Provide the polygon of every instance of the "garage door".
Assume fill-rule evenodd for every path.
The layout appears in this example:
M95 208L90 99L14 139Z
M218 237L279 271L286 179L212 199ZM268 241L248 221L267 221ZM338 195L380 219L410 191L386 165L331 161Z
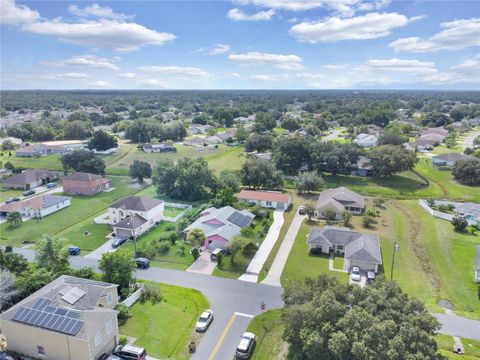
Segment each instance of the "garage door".
M285 204L281 202L278 202L277 205L277 209L282 210L286 209L285 208Z
M115 228L115 232L117 237L120 238L129 238L132 234L131 230L127 229L119 228Z

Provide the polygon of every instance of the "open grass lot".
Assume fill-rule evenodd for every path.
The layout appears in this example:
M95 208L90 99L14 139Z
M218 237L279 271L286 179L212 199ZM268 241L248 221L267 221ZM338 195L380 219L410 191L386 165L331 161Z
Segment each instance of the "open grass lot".
M9 198L14 197L21 196L23 191L22 190L12 189L0 189L0 202L2 202Z
M251 358L253 360L278 360L285 359L288 351L288 344L282 340L282 336L284 328L281 318L282 310L280 309L276 309L264 313L255 317L249 325L247 331L254 333L257 337L257 342L255 350Z
M135 345L141 346L146 348L148 354L159 359L188 359L189 356L187 347L192 338L197 337L193 332L196 321L201 313L209 307L208 301L201 293L195 290L163 284L149 283L153 286L158 286L163 296L163 300L157 304L153 304L149 301L143 303L137 302L131 309L132 317L128 319L126 323L120 326L119 330L122 335L128 335L137 338Z
M92 249L96 246L102 244L105 240L104 236L100 238L96 229L97 225L93 225L93 217L105 211L110 204L116 200L140 190L138 186L131 184L131 178L111 176L115 190L108 192L104 192L91 196L73 196L71 202L71 206L45 217L42 222L38 222L34 219L27 221L17 228L12 228L9 224L5 223L0 225L0 233L2 244L20 246L25 242L35 242L45 234L64 237L67 239L66 243L71 243L77 241L88 249ZM82 238L83 230L83 226L91 225L87 230L92 231L92 236Z
M461 355L454 354L452 351L454 343L454 339L450 336L440 334L435 337L439 348L441 353L449 359L455 360L456 359L472 360L476 360L480 359L480 341L469 339L462 338L461 340L465 350L465 354Z
M184 211L184 209L169 206L165 206L164 209L164 216L171 217L175 217Z

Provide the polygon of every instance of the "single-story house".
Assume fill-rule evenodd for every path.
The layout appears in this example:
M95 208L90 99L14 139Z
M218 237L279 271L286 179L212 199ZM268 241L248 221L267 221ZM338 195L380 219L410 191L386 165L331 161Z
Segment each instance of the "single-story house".
M357 137L352 141L362 147L373 147L377 145L378 139L377 135L371 134L366 134L362 133L362 134L357 135Z
M210 136L204 139L205 142L209 144L220 144L224 142L224 139L217 135L212 135L214 136Z
M14 137L6 137L4 138L0 138L0 144L2 144L8 141L9 142L16 146L21 146L23 143L22 139Z
M190 125L188 129L188 133L191 135L196 135L203 134L207 133L208 130L212 128L212 126L211 125L193 124L191 125Z
M59 154L63 154L75 150L82 149L86 149L88 145L88 141L86 140L58 140L56 141L47 141L40 143L43 145L48 147L52 149L53 153Z
M96 174L87 173L83 172L76 172L67 176L62 179L63 189L65 193L76 195L93 195L100 192L110 189L112 185L112 180Z
M288 194L284 194L279 192L267 191L259 191L241 190L237 197L240 200L242 200L248 203L258 204L263 207L268 208L272 208L280 210L287 210L291 203L291 196Z
M371 271L378 272L378 266L382 264L382 257L378 235L355 232L348 228L329 226L322 227L324 228L312 227L307 240L310 251L319 251L326 254L332 253L336 255L344 256L345 262L345 267L349 272L353 266L359 267L361 271Z
M160 200L141 196L129 196L112 204L108 209L109 223L112 227L117 237L123 237L127 238L131 236L139 236L154 226L163 219L164 202Z
M431 134L423 135L419 138L421 139L430 141L432 144L437 145L441 144L444 140L446 138L442 135L433 133Z
M355 170L355 174L359 176L365 177L373 175L372 174L372 167L369 163L369 161L368 157L361 155L358 160L357 163L357 169Z
M53 150L51 147L41 144L26 144L26 145L16 150L15 155L18 157L33 157L46 155L53 154Z
M475 268L475 281L478 283L480 283L480 245L477 245L476 248Z
M41 170L25 170L18 174L12 176L2 181L4 187L14 189L33 189L37 187L58 179L58 172L53 171Z
M70 276L62 275L4 312L0 316L0 326L7 341L9 350L13 351L29 358L56 360L96 360L104 353L111 353L118 344L119 338L116 305L118 304L117 285Z
M147 143L143 145L143 151L147 153L158 152L158 153L171 152L177 152L177 149L172 145L162 143L158 144L155 144Z
M9 213L19 211L24 217L44 217L60 210L66 207L70 206L71 197L47 194L29 198L22 201L5 204L0 207L0 215L5 216Z
M342 219L343 213L346 209L355 215L361 215L365 209L365 201L364 196L360 195L353 191L345 187L337 187L339 188L329 189L321 192L316 205L316 213L318 218L324 218L324 213L327 209L332 210L336 213L336 219L338 220Z
M463 217L467 219L468 222L474 223L476 222L478 228L480 228L480 204L472 203L460 203L455 205L455 214Z
M437 141L433 140L426 139L424 138L419 138L421 139L417 139L412 145L415 146L416 150L419 152L424 152L432 150L435 145L436 147L439 143Z
M447 154L443 154L432 157L432 165L439 167L448 167L450 168L454 166L456 162L460 160L464 160L475 159L475 158L469 155L466 155L458 153L445 153Z
M436 128L430 128L424 129L421 133L421 135L422 137L426 135L434 134L443 136L443 138L446 138L448 136L449 132L448 130L443 127L438 127Z
M183 232L187 233L193 229L200 229L205 233L206 239L204 246L211 250L218 248L225 249L230 240L241 233L241 229L251 224L255 216L255 215L246 210L239 211L232 207L227 206L220 209L213 207L207 209L202 212L197 220L186 228Z

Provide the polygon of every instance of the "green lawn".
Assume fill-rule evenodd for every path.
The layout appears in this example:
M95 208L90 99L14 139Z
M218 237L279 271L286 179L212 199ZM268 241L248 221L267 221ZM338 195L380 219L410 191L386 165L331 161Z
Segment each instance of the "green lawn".
M11 189L0 189L0 202L2 202L9 198L13 197L17 197L22 195L23 190Z
M456 360L456 359L471 360L476 360L480 359L480 341L471 339L461 338L462 343L466 354L460 355L455 354L452 352L454 341L451 336L439 334L435 338L441 353L449 359Z
M335 269L342 270L344 269L344 262L345 262L343 257L341 256L335 256L333 262L333 266Z
M145 347L148 354L156 358L163 359L169 358L174 359L189 359L188 345L192 339L198 340L198 336L194 332L194 326L200 314L209 307L207 299L199 292L195 290L163 284L149 283L153 286L158 286L163 296L163 300L155 305L150 302L141 303L137 302L131 309L132 317L128 319L126 323L120 326L119 330L122 335L127 335L137 338L135 345Z
M281 282L283 286L286 286L289 281L298 281L308 277L316 278L319 274L324 273L336 277L341 281L348 281L348 275L345 273L333 271L329 271L329 255L323 254L318 254L320 255L310 253L307 244L307 236L312 226L306 221L301 226L294 243L289 256L281 277Z
M113 182L114 191L104 192L91 196L73 196L71 202L71 206L45 217L42 222L38 222L34 219L27 221L17 228L12 228L9 224L5 223L0 225L0 233L2 244L20 246L26 242L34 242L41 238L44 234L59 236L67 238L67 243L79 243L89 249L101 244L105 241L103 230L96 230L97 225L93 225L93 218L106 211L107 207L116 200L138 191L137 187L131 187L131 178L110 176ZM92 232L92 236L82 238L83 234L84 228ZM104 226L98 224L99 228L104 229Z
M249 325L247 331L254 333L257 337L257 344L254 352L251 358L253 360L278 360L285 359L288 351L288 344L282 340L282 336L284 329L281 317L282 311L281 309L276 309L264 313L255 317Z
M174 218L175 217L184 211L184 209L180 208L173 207L169 206L165 206L164 211L164 216L170 217Z

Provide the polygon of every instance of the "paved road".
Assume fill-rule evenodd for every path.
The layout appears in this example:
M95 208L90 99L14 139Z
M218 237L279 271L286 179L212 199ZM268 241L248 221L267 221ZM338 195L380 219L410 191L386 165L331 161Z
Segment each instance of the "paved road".
M276 242L277 242L281 228L284 222L284 210L275 210L273 214L273 222L265 238L260 247L251 261L247 269L246 268L246 273L239 277L239 280L254 282L256 283L258 280L258 276L263 267L263 266Z
M297 212L295 215L285 236L269 271L265 279L260 283L276 286L281 286L280 281L281 276L297 234L304 219L306 215L301 215Z
M473 132L475 133L470 134L464 138L462 146L462 150L464 150L467 148L473 148L473 144L474 140L477 136L480 136L480 131Z
M85 258L100 260L103 254L110 252L114 252L118 249L112 247L112 244L115 239L116 238L110 238L102 245L93 251L86 255L85 254Z

